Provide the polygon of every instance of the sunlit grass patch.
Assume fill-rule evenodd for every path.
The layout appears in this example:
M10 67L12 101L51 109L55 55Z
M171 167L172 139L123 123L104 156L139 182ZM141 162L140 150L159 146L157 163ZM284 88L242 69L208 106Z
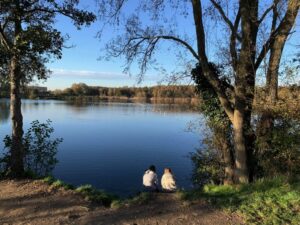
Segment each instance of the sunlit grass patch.
M80 194L88 200L95 203L103 205L107 207L115 208L115 209L127 206L146 204L151 198L151 193L145 193L143 192L133 197L129 198L122 199L117 196L95 188L91 185L88 184L79 186L77 188L72 185L66 183L53 177L54 176L49 176L42 178L42 181L55 188L63 188L66 190L73 190L78 193Z
M139 205L144 204L149 202L152 197L151 193L146 192L142 192L136 196L132 198L127 200L127 203L130 205Z
M56 179L52 176L49 176L45 177L41 180L43 181L50 185L56 181Z
M213 205L227 210L239 212L245 219L247 224L300 224L300 181L290 181L282 177L270 179L264 179L254 182L256 183L245 185L225 186L207 185L202 189L195 190L181 193L181 199L188 200L205 199Z
M111 204L111 208L113 208L117 209L123 207L128 207L136 205L140 205L147 204L152 198L152 193L142 192L133 197L129 198L114 200Z
M119 198L115 195L110 194L103 191L95 188L90 185L82 185L75 189L75 191L82 194L90 200L90 201L101 204L107 207L110 207L112 202L118 200Z

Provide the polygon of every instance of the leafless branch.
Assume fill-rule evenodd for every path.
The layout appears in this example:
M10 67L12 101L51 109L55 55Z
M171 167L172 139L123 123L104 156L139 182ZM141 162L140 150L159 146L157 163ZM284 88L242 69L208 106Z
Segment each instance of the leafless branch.
M211 2L218 11L226 24L228 25L232 33L235 33L236 38L240 41L241 41L241 37L237 34L237 29L235 29L235 27L228 17L226 15L224 11L220 5L214 0L210 0ZM239 12L238 13L239 15Z
M265 11L261 17L258 21L258 24L261 24L265 18L268 14L270 12L278 5L274 2L277 0L275 0L271 6L265 10Z
M237 32L241 16L240 11L240 7L239 9L233 26L233 30L231 34L230 43L230 51L232 60L233 68L236 68L237 64L238 56L236 50L236 46Z
M299 8L300 3L295 0L290 0L288 3L292 5L295 4L296 8L292 7L288 8L283 18L280 22L277 28L275 29L277 18L278 20L278 15L275 10L275 12L272 23L272 31L268 39L264 44L256 60L255 65L255 69L256 71L259 67L262 61L267 54L275 40L277 36L282 34L286 34L286 36L290 34L290 30L288 29L290 22L290 17L291 17L295 14L297 15Z

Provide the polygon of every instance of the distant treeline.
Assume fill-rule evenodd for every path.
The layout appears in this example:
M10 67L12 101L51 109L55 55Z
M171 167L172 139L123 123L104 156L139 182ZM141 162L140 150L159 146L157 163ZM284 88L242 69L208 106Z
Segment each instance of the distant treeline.
M74 84L69 88L62 90L56 90L51 92L52 95L56 97L81 96L97 96L105 98L106 97L116 97L123 98L121 97L132 98L192 98L196 97L195 91L195 87L191 85L175 85L147 87L117 87L119 88L89 86L83 83L77 83L79 84Z
M148 99L194 99L199 98L196 94L195 90L195 86L191 85L161 85L150 87L111 87L89 86L83 83L75 83L69 88L61 90L57 90L45 92L40 92L36 89L32 89L25 86L22 91L22 97L25 98L35 99L36 98L51 98L62 99L70 97L83 97L87 96L105 98L117 98ZM289 86L279 87L278 93L279 97L279 101L290 102L296 102L298 108L299 107L300 99L300 85L291 85ZM263 105L265 101L264 96L266 96L266 90L262 87L256 87L255 94L255 99L256 105ZM0 98L9 98L9 87L7 84L0 82Z
M51 92L47 91L47 88L45 87L32 86L22 85L20 90L21 92L21 97L24 98L32 99L43 98L50 98L51 96ZM0 98L9 98L10 96L10 88L8 83L5 83L0 81Z

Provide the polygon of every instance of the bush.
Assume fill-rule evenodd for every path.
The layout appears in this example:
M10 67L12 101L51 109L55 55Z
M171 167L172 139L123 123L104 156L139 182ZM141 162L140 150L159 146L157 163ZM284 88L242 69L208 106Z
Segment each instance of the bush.
M196 153L191 153L191 158L193 163L193 167L192 180L194 184L194 185L202 187L204 185L209 183L214 184L221 184L225 176L224 171L224 166L221 159L219 151L211 148L207 148L205 149L200 149L195 152Z
M261 135L257 137L256 146L256 152L255 156L258 164L257 173L258 177L272 177L280 175L286 175L291 176L295 174L300 174L300 125L299 121L293 120L282 117L278 117L273 120L273 124L267 131L265 135Z
M31 123L31 126L24 135L23 138L24 162L25 171L27 171L27 173L34 174L37 176L45 176L49 174L54 168L58 161L56 157L58 146L63 140L62 138L51 139L51 135L54 131L54 129L51 125L51 121L47 119L46 123L41 123L36 120ZM6 174L9 171L10 153L8 150L0 160L0 170L2 174ZM10 149L12 141L11 137L7 135L4 139L5 149Z

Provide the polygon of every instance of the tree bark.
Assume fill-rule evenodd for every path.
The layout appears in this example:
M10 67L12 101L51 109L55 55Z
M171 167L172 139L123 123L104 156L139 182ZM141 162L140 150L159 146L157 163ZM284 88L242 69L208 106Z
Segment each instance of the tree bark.
M10 164L10 176L15 177L19 177L23 176L24 172L24 165L23 140L23 118L21 110L21 104L20 87L21 79L20 56L20 52L19 47L21 39L20 35L22 31L21 19L19 13L21 11L20 4L19 0L15 0L15 2L17 9L14 15L14 38L13 43L12 54L10 62L10 102L11 100L10 109L12 125L12 140L10 152L11 153Z
M234 117L233 129L234 133L234 138L235 158L235 178L237 183L248 183L249 181L249 174L247 160L247 154L245 142L244 127L243 128L244 122L244 113L238 110L235 110Z
M274 105L278 98L278 74L280 62L284 46L286 41L295 22L299 9L299 4L300 6L299 0L290 0L288 6L286 14L278 28L277 31L273 31L276 35L271 44L270 49L270 53L269 64L266 77L266 85L268 93L268 99L270 103ZM274 16L273 20L275 20L276 25L276 20L278 16L276 15L277 11L274 9Z
M218 139L219 143L219 145L222 151L223 159L225 166L224 170L225 176L223 182L226 185L233 184L234 182L234 157L232 149L232 146L228 137L228 132L231 132L230 128L226 130L226 128L223 130L218 130L216 134L216 138Z
M11 60L10 67L10 102L11 100L10 109L12 125L12 142L10 151L11 151L10 171L10 175L14 177L20 177L24 174L23 149L23 145L22 141L23 135L23 119L21 109L20 85L20 68L18 64L18 56L14 55Z

